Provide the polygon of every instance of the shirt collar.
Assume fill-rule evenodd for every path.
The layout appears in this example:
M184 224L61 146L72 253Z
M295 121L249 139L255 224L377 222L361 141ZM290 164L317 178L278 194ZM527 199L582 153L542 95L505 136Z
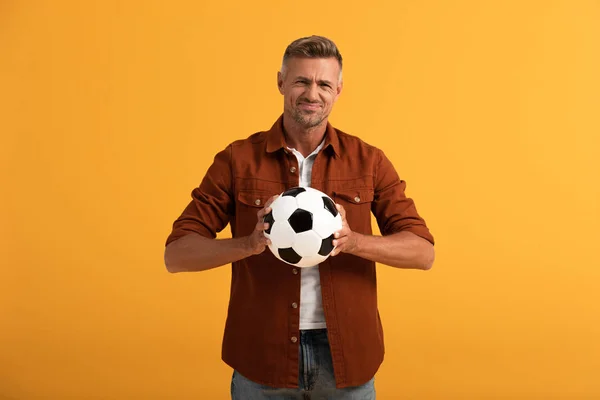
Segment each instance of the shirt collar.
M283 130L283 114L282 114L267 133L267 142L266 151L270 153L286 148L285 140ZM339 140L337 132L329 122L327 122L326 131L323 145L323 149L331 147L335 155L339 158Z
M288 146L287 145L287 149L293 152L299 159L300 160L304 160L309 158L314 155L318 154L318 152L324 147L325 141L325 137L317 147L312 153L305 157L298 151L295 149Z

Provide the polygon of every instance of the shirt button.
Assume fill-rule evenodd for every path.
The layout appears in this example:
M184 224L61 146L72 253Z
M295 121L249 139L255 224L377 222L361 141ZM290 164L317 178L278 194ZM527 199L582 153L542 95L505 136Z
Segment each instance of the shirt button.
M292 273L295 275L299 274L298 273L298 269L297 268L293 268L295 269L292 269Z
M254 203L256 204L254 205L258 205L257 206L261 204L261 200L260 199L256 199Z
M294 307L294 309L298 308L298 304L295 302L294 301L291 305L293 309Z
M292 166L290 169L290 171L291 173L295 173L296 171L296 167Z
M354 199L354 201L358 203L359 201L360 203L360 199L361 200L359 196L356 196Z
M291 338L291 342L294 343L298 342L297 341L297 337L296 336L292 336Z

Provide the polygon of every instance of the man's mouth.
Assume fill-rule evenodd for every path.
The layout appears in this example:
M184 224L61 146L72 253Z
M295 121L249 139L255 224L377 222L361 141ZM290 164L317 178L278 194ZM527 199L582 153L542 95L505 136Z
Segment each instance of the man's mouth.
M308 110L316 110L322 107L320 103L300 103L299 106L300 108Z

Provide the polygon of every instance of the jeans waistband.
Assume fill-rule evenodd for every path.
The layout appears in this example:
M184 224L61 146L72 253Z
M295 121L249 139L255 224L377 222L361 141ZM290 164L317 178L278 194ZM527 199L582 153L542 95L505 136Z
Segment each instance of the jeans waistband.
M314 329L300 330L300 333L301 337L306 338L314 338L323 337L327 338L327 331L326 327L321 329Z

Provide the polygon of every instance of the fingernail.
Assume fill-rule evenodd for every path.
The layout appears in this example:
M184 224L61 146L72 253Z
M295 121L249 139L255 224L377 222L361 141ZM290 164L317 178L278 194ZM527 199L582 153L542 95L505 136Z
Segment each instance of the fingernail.
M339 233L337 232L335 232L334 237L338 238L339 237Z

